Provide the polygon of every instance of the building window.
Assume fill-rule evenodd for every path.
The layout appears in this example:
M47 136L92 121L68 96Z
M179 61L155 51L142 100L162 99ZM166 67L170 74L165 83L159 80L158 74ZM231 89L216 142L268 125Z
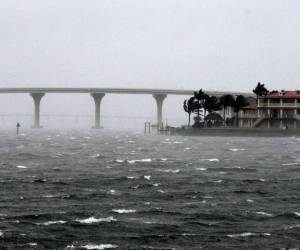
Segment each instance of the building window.
M289 98L285 98L284 100L283 98L283 103L290 104L294 104L295 100L294 102L295 99Z
M273 98L275 99L270 99L270 103L275 104L279 104L280 103L280 99L278 98Z

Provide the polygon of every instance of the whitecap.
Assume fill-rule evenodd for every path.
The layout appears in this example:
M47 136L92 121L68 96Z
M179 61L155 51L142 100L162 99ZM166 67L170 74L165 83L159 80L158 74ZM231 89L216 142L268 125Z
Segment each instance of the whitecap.
M181 171L177 169L178 170L168 169L163 170L161 169L157 169L159 170L155 170L159 172L170 173L178 173Z
M80 248L84 248L88 250L92 250L96 249L98 250L111 249L119 247L117 246L119 245L109 244L102 244L98 245L94 244L86 244L88 245L77 246L79 247L72 245L65 247L68 249Z
M85 219L79 220L78 218L76 221L83 224L90 224L104 222L112 222L117 220L114 217L110 216L111 217L103 218L98 218L92 217Z
M157 192L162 193L167 193L165 191L161 190L157 190Z
M184 142L178 141L174 141L173 144L182 144Z
M265 216L270 217L274 216L273 215L269 213L263 212L259 212L261 211L257 212L256 213L256 214Z
M56 224L65 224L66 222L67 221L59 220L57 221L51 221L40 223L36 223L36 225L45 225L46 226Z
M133 164L137 161L133 160L128 160L126 161L130 164Z
M300 224L296 224L296 225L287 226L283 229L287 230L291 229L298 228L300 227Z
M152 159L148 158L145 159L135 160L137 162L152 162Z
M167 158L161 158L161 161L167 161Z
M21 169L26 169L28 167L20 165L15 167Z
M222 180L217 180L212 182L216 183L222 183L224 181Z
M151 176L144 176L144 179L149 180L151 179Z
M300 165L300 162L296 162L294 163L285 163L281 165L283 166L289 166Z
M92 158L100 158L100 154L98 153L94 155L89 156Z
M206 168L196 168L196 170L202 171L206 171L208 169Z
M196 236L196 234L184 233L180 234L183 236Z
M70 140L75 140L77 138L75 137L69 137Z
M251 199L247 199L246 201L250 203L251 203L255 202Z
M264 179L259 179L259 181L263 182L267 181Z
M114 161L118 163L123 163L124 161L125 160L118 159Z
M125 178L130 179L137 179L137 177L132 176L128 176Z
M20 146L16 146L16 149L20 149L26 147L23 145L18 145Z
M111 194L115 194L116 192L116 191L112 189L113 190L109 190L108 193Z
M139 162L141 163L152 162L152 159L137 159L135 160L128 160L126 161L130 164L133 164Z
M300 217L300 212L294 212L295 215L299 217Z
M112 209L113 212L121 214L126 213L135 213L136 211L137 210L129 209Z
M245 232L245 233L236 234L232 234L226 235L230 238L245 237L254 236L258 235L256 234L258 233Z
M45 195L41 197L45 198L55 198L60 196L57 195Z
M188 147L187 147L183 149L186 151L192 149Z
M241 151L245 151L245 149L243 148L233 148L229 149L230 151L235 152Z
M205 161L215 162L219 162L220 160L217 158L212 158L210 159L202 159Z
M39 244L31 242L29 243L27 243L27 245L32 246L37 246Z
M0 237L3 237L4 235L4 234L1 230L0 232Z
M160 183L154 183L153 186L157 187L161 185Z

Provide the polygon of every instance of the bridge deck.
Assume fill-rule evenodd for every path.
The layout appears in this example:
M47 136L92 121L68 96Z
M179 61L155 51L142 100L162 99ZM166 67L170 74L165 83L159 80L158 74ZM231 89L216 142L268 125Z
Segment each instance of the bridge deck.
M185 90L163 89L150 89L128 88L62 88L56 87L50 88L39 88L36 87L32 88L0 88L0 93L58 93L96 93L119 94L156 94L179 95L193 95L195 90ZM204 91L206 94L220 96L227 94L235 95L254 96L254 93L239 92L219 91Z

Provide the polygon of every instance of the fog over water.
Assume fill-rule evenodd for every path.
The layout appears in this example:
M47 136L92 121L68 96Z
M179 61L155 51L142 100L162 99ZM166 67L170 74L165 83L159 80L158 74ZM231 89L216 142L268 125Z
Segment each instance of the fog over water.
M25 1L11 0L0 0L0 87L16 87L20 86L37 87L106 87L199 89L243 91L251 91L258 81L264 82L269 89L294 89L299 88L300 77L298 67L300 63L298 55L300 41L299 32L300 23L298 12L300 5L299 1L289 0L283 1L277 0L225 1L209 0L199 1L167 0L156 2L144 0L92 0L88 1L78 0L29 0ZM101 114L116 116L122 113L134 116L155 116L155 106L152 98L145 96L111 96L104 97ZM93 113L93 105L90 97L82 95L48 95L42 102L42 114L79 114L84 115ZM0 95L0 113L32 113L31 100L23 95L11 96ZM181 124L185 119L181 109L183 97L167 97L165 112L177 124ZM116 123L110 119L109 123ZM128 128L132 126L129 121Z

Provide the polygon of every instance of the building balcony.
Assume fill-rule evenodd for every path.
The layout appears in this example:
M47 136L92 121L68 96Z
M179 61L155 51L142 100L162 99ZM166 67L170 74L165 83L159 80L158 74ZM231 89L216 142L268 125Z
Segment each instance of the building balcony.
M277 109L284 108L292 108L290 109L300 108L300 103L281 103L283 104L279 103L260 103L258 106L258 108L279 108Z

